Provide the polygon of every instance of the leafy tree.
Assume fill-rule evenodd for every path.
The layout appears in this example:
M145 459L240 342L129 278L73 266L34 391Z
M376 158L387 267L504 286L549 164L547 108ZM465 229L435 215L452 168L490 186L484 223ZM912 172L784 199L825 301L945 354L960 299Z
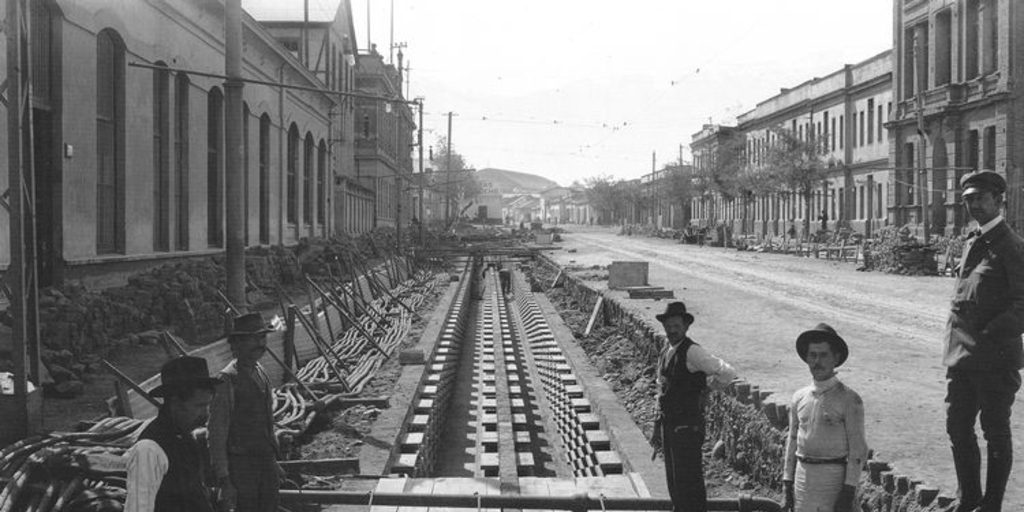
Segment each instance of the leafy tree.
M826 182L830 169L835 162L825 156L824 138L815 138L802 139L790 130L778 127L771 130L775 135L775 142L769 147L763 171L767 174L769 182L780 189L793 191L804 199L804 233L809 233L812 214L812 194Z
M665 192L669 204L677 205L681 207L684 219L689 219L689 207L693 198L696 196L696 187L694 181L694 171L692 166L677 163L669 165L664 168L663 186L658 188Z
M694 173L693 182L695 195L708 198L711 224L715 225L716 199L720 197L727 202L734 200L741 192L741 183L746 169L744 140L736 137L731 137L721 141L715 148L712 154L708 165Z
M599 214L599 219L609 222L613 221L625 203L623 181L618 181L607 175L600 175L584 179L584 188L587 199Z
M432 167L436 170L434 180L435 188L443 193L448 199L446 206L446 218L451 219L455 217L453 209L463 199L476 196L482 191L482 187L474 169L470 169L464 156L452 148L450 160L448 153L448 140L442 136L437 139L435 145L436 151L433 151L430 161Z

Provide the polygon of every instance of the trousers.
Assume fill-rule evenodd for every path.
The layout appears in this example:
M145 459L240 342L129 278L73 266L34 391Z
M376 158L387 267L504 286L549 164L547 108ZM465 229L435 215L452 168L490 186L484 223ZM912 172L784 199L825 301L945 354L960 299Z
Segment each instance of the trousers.
M705 480L703 473L703 461L702 448L705 434L703 426L678 426L666 421L662 425L662 433L667 485L673 505L673 512L707 512Z
M230 479L237 492L236 512L277 512L277 507L280 484L277 472L277 463L274 455L243 456L230 454L228 459Z

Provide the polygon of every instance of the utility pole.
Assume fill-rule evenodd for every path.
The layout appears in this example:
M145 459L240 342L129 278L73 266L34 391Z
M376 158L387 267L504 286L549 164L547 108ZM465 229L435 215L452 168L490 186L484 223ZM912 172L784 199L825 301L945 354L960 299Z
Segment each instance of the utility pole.
M4 428L0 429L0 445L9 445L41 429L40 361L35 219L34 214L34 171L32 131L30 44L30 28L28 3L24 0L8 0L6 12L7 59L8 161L9 210L10 228L9 232L10 264L4 278L11 291L9 312L12 320L12 364L14 384L13 396L0 395L0 407L7 416L3 418ZM29 391L29 385L34 381L36 389Z
M923 97L927 82L927 78L924 73L923 58L923 45L921 29L917 28L914 32L914 49L916 93L916 111L917 130L919 138L918 147L918 160L919 176L918 185L920 202L921 222L923 233L923 243L928 244L930 239L929 232L929 220L930 212L928 208L927 173L925 162L926 154L926 134L924 116Z
M419 223L419 237L420 245L424 246L424 226L425 222L424 215L424 188L425 184L423 150L423 128L424 98L420 96L417 101L419 111L418 114L418 132L417 137L418 141L419 173L419 211L418 215Z
M446 201L445 228L449 225L451 213L451 142L452 120L453 113L450 110L447 114L447 139L446 172Z
M305 67L309 68L309 39L308 35L309 15L309 0L304 0L304 21L301 32L302 42L302 62Z
M244 207L244 144L242 139L243 93L244 83L241 79L242 20L241 0L227 0L225 6L225 66L227 79L225 83L225 138L226 150L225 161L226 187L226 259L225 263L227 290L227 296L231 303L241 310L248 308L245 293L245 254L244 227L247 217Z

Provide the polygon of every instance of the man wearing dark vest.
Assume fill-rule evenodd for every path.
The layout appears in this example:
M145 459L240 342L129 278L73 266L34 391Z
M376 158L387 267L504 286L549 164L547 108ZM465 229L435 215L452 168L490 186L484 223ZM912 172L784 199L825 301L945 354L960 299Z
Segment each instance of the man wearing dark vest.
M978 228L968 236L960 264L946 330L943 362L947 368L947 431L950 438L959 491L958 512L999 512L1012 466L1013 454L1010 421L1012 405L1021 383L1020 369L1024 364L1021 335L1024 330L1024 240L1010 229L1000 212L1006 188L1004 177L994 171L982 170L964 175L961 181L963 204ZM982 495L980 472L981 456L975 432L975 424L978 414L987 444L988 462L985 491Z
M161 385L152 390L151 395L164 399L157 416L143 431L135 445L126 453L127 469L127 496L124 511L129 512L214 512L209 490L204 483L205 465L201 449L193 434L194 430L205 424L209 406L215 393L215 387L220 381L209 376L207 362L201 358L185 356L166 362L161 369Z
M687 333L694 320L683 302L671 302L664 313L655 316L664 327L667 340L660 355L657 374L658 396L661 413L652 441L656 453L663 450L664 454L667 482L674 512L706 512L706 491L703 473L702 447L704 440L704 414L709 376L716 386L726 387L735 379L736 373L729 364L711 354L687 337Z
M279 488L283 473L277 461L279 449L274 431L272 390L268 376L258 362L266 350L266 334L273 330L257 312L237 316L233 321L233 327L227 338L235 359L222 370L219 377L225 383L211 406L209 432L211 463L219 485L222 489L221 509L242 512L276 512Z

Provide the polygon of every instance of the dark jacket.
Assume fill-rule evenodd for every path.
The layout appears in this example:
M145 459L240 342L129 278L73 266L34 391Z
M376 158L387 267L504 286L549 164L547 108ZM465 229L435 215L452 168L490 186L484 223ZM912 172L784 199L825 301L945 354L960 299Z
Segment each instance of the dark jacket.
M1024 331L1024 240L1010 229L1004 220L984 235L969 237L964 248L964 255L957 279L945 336L944 364L951 368L970 371L988 371L996 369L1018 370L1024 366L1024 352L1020 336Z
M703 426L707 386L707 375L702 372L690 372L687 367L687 353L690 347L697 344L686 337L679 345L671 358L666 359L663 354L659 361L660 382L659 393L659 404L661 408L663 421L670 425L679 426Z
M156 497L155 512L213 512L209 491L205 483L205 466L200 445L190 433L180 434L174 427L168 414L162 411L153 422L142 431L139 440L149 439L157 443L164 452L168 460L168 469L162 480Z

